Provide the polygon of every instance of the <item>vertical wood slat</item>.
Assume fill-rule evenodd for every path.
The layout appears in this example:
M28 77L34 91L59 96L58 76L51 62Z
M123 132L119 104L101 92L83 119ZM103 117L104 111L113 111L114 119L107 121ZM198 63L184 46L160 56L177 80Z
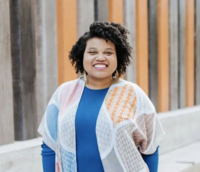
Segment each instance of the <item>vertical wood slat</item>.
M108 20L109 13L108 8L109 4L108 6L108 0L98 0L98 21L108 21L109 19Z
M1 0L0 1L0 31L0 81L1 79L0 86L1 90L0 91L1 92L0 97L1 110L0 121L0 134L1 136L0 141L0 145L11 143L14 141L14 134L13 113L13 99L12 78L11 53L10 48L11 44L10 43L10 13L9 15L10 10L9 5L9 1Z
M89 31L89 27L91 23L93 23L95 19L94 16L95 18L94 9L94 0L87 0L87 3L84 2L86 1L81 0L77 0L77 34L78 38L82 36L85 32Z
M34 6L32 1L20 0L21 1L12 0L10 1L11 21L11 40L12 44L11 48L12 54L13 83L13 91L14 113L15 140L25 140L34 138L38 135L36 130L37 128L36 103L36 89L35 85L36 79L36 73L35 38L34 17L35 19L34 12Z
M189 107L194 105L194 0L186 0L186 84L186 106Z
M135 29L136 23L136 11L135 0L128 0L124 1L124 23L127 29L129 30L130 34L128 35L129 39L129 42L133 49L132 48L132 52L131 57L132 55L131 64L128 66L126 74L126 79L131 82L136 82L136 27Z
M146 93L147 95L148 93L148 14L147 10L148 12L147 6L148 8L147 0L137 0L135 1L136 3L136 53L137 77L136 76L137 83Z
M186 76L186 56L185 52L186 44L186 1L184 0L179 0L179 91L178 89L179 97L179 108L185 108L186 102Z
M168 14L168 0L158 0L158 87L159 91L158 95L159 99L158 98L159 106L159 112L162 112L170 110L169 109L169 54L168 50L169 40L168 25L169 27Z
M196 9L195 8L196 14L195 24L196 22L195 34L196 38L195 43L195 65L196 63L195 69L196 73L195 74L195 95L196 95L195 99L195 103L196 105L200 105L200 9L199 11L200 7L200 1L198 0L196 0L196 5L195 3Z
M123 0L108 0L108 4L109 14L108 16L109 22L113 22L123 24Z
M173 110L178 109L178 0L170 0L170 30L169 28L170 32L170 100L169 98L170 104L170 110Z
M76 14L77 10L76 5L76 1L66 0L57 0L57 36L58 56L58 65L59 85L64 82L77 78L77 74L75 72L74 67L72 67L71 63L68 57L68 56L73 44L76 42L77 36L77 16Z
M158 45L157 38L158 40L157 25L157 0L149 0L148 3L148 50L149 72L149 96L155 107L158 112Z

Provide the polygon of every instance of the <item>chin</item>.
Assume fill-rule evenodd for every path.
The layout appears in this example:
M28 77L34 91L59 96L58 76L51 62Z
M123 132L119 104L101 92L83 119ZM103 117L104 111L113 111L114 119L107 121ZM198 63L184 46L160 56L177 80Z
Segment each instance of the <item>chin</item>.
M112 77L112 75L95 75L91 76L92 78L99 79L105 79L109 77Z

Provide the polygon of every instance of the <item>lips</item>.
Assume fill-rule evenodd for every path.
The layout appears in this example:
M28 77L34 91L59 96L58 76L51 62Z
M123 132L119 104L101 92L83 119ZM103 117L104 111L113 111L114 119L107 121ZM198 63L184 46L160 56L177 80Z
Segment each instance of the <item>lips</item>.
M98 70L103 70L107 68L109 66L103 63L96 63L98 64L94 64L93 67Z

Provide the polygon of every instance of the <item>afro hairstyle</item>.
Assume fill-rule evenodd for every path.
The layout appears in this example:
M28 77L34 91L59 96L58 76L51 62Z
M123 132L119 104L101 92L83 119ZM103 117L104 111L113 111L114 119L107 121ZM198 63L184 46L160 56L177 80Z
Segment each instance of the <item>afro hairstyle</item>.
M119 24L112 22L111 23L107 22L95 22L91 24L88 32L84 33L84 35L80 37L69 53L69 58L72 64L75 68L77 74L80 72L82 74L84 73L83 60L83 58L86 46L89 39L97 37L97 38L101 38L107 41L111 41L115 46L117 57L117 68L115 72L114 71L113 76L117 70L119 77L126 72L126 69L130 62L132 48L129 43L128 40L127 34L129 34L128 30Z

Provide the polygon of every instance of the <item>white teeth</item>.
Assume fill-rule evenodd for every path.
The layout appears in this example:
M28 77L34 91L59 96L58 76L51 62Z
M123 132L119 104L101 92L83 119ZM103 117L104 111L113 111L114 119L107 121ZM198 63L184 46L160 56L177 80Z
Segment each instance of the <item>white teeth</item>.
M106 65L95 65L95 67L106 67Z

